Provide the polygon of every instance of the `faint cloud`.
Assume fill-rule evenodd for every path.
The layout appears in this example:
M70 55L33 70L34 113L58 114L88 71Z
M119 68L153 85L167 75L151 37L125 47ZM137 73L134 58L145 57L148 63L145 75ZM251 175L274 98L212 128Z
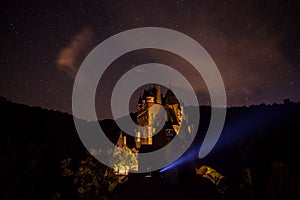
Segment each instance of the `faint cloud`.
M74 79L76 75L78 68L79 63L82 59L84 55L86 55L91 46L93 35L94 34L91 29L87 28L85 28L75 36L73 38L71 42L68 46L61 49L56 60L56 66L61 70L67 73L70 77Z

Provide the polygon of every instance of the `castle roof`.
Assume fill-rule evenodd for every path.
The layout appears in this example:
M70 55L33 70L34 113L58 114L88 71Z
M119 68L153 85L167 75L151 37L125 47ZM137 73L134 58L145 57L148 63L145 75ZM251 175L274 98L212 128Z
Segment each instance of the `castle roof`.
M171 105L174 104L179 104L179 102L176 97L174 93L170 90L168 90L165 96L164 101L165 99L164 103L167 104Z

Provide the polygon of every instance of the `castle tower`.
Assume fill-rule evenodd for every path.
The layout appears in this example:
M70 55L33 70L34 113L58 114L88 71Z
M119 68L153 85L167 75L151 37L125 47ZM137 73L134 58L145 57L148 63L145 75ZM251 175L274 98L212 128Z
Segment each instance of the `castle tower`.
M157 104L160 104L161 106L162 102L161 93L161 89L159 85L156 87L156 99L155 99Z
M168 90L165 96L163 98L161 91L161 87L159 85L152 87L150 86L148 90L143 89L143 93L140 97L138 102L137 119L137 124L140 126L136 132L135 142L138 149L143 145L153 145L153 133L155 132L156 127L161 119L166 116L158 112L158 107L151 107L155 104L159 104L163 106L166 112L167 116L166 123L164 128L172 135L173 132L177 134L179 133L180 128L182 121L182 114L183 108L181 108L180 104L175 95L171 90ZM154 145L158 145L156 143Z
M140 95L138 102L138 110L142 105L142 97Z

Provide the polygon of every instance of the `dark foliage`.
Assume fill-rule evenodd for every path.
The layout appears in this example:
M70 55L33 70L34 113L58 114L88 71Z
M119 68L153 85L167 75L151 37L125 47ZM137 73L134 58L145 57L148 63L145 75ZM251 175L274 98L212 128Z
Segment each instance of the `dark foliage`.
M234 198L276 199L299 199L300 177L299 167L300 159L300 142L299 138L300 130L300 103L294 103L287 101L283 104L228 108L225 126L219 141L211 153L202 160L198 160L196 155L209 123L210 107L201 107L201 121L196 139L186 154L190 156L190 161L179 167L179 173L178 190L174 187L155 179L151 183L145 182L139 184L138 179L144 179L137 175L132 175L126 183L116 190L115 194L111 194L109 198L114 199L123 199L120 197L133 197L133 192L139 190L137 199L166 198L166 197L175 199L201 192L202 197L230 199ZM1 163L0 168L1 184L0 199L74 199L78 198L75 187L68 178L62 176L61 167L61 161L66 158L71 158L74 163L78 163L85 158L86 151L77 134L71 114L13 103L0 97L0 116L1 124L0 155ZM229 186L227 191L220 198L213 187L193 174L194 166L208 165L218 170L224 175ZM117 141L119 129L113 120L104 120L99 123L112 141ZM241 187L244 180L244 168L250 169L253 186L249 188ZM154 187L156 192L148 192L147 187ZM147 186L142 193L142 184ZM142 194L149 194L147 198Z

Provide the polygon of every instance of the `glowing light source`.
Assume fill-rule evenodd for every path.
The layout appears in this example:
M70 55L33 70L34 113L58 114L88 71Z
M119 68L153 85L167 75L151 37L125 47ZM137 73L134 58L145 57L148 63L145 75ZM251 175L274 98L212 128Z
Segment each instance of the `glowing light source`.
M197 158L198 149L200 148L197 147L195 148L194 148L187 153L182 156L178 159L169 165L165 167L160 170L161 173L167 171L171 169L187 162L195 159L196 158Z

